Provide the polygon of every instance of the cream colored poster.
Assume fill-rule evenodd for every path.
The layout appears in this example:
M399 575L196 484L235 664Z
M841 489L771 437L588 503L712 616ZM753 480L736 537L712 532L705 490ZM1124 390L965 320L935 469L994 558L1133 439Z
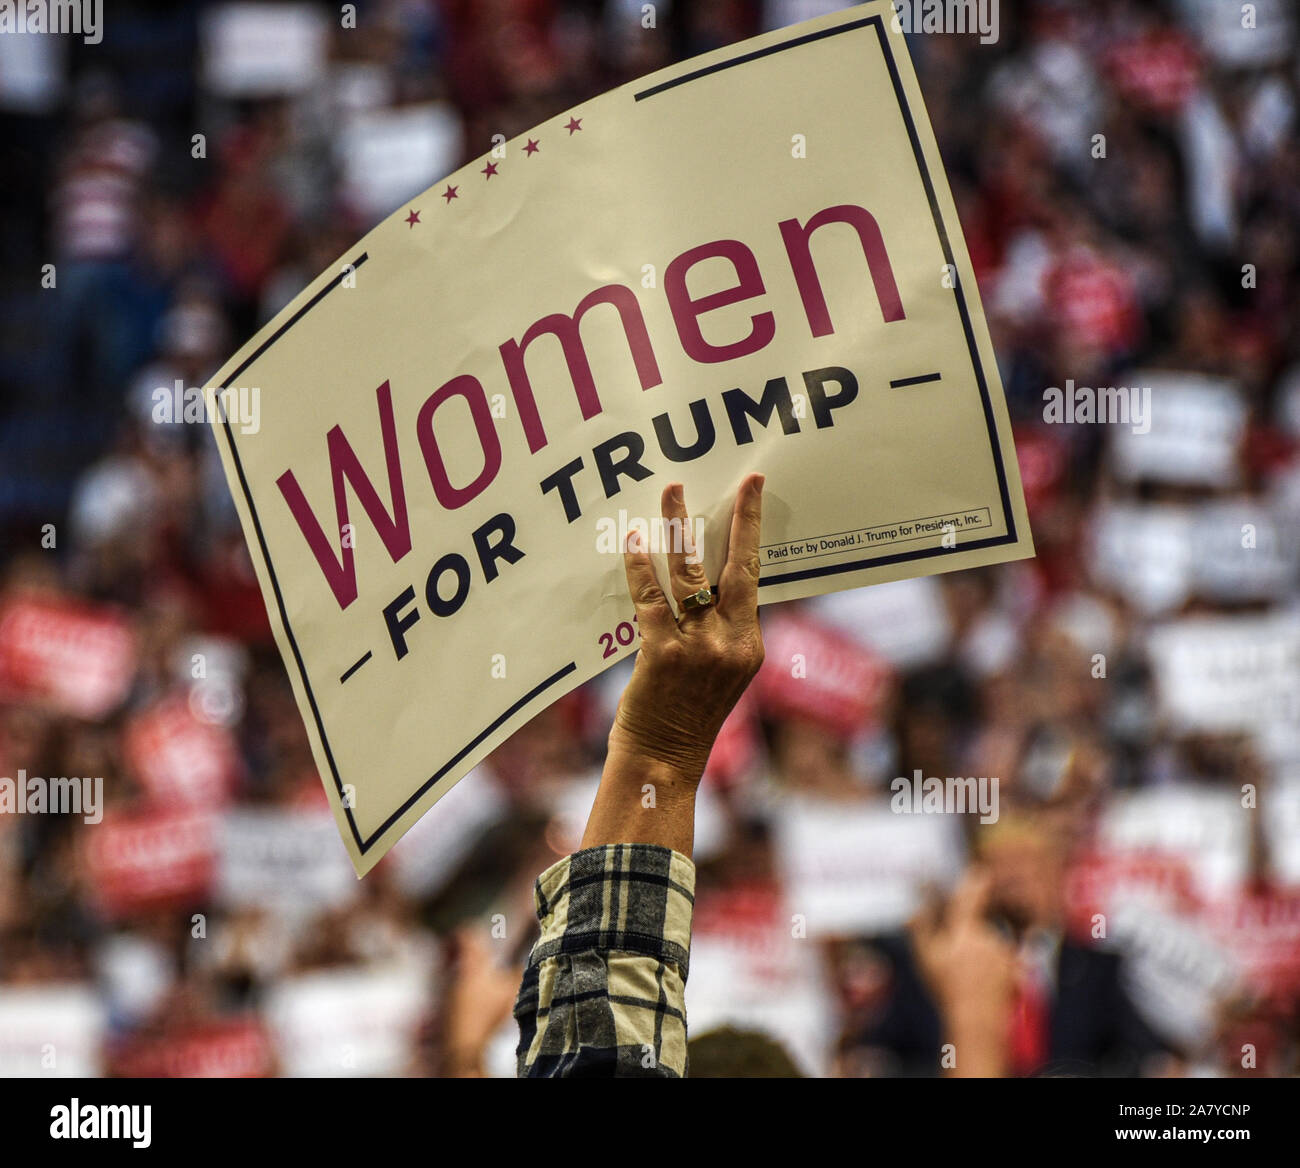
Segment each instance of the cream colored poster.
M872 3L701 57L596 98L504 144L401 207L322 275L223 369L209 389L257 388L262 421L256 433L219 417L213 425L271 614L342 835L362 874L469 769L539 710L637 648L619 551L630 524L657 516L662 486L683 480L711 579L718 577L734 488L747 471L765 472L762 601L777 601L1033 554L1006 411L967 252L906 48L885 3Z

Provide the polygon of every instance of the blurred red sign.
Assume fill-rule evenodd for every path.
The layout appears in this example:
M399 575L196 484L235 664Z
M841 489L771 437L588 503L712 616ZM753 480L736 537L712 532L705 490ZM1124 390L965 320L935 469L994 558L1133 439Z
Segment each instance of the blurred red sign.
M1045 433L1042 429L1023 426L1014 429L1017 457L1027 505L1031 513L1038 511L1055 497L1067 467L1068 451L1064 442L1054 435Z
M106 917L116 918L151 909L187 907L204 899L209 893L215 869L216 819L208 814L192 810L148 809L125 812L110 810L101 823L86 831L85 859L91 894Z
M1143 109L1163 114L1174 114L1181 110L1196 91L1201 79L1201 63L1194 43L1179 31L1161 28L1151 30L1138 37L1115 44L1105 53L1104 63L1123 99Z
M124 745L126 760L153 800L160 803L196 807L217 808L226 803L236 788L241 772L241 760L234 738L227 729L198 720L184 695L171 695L130 719L125 732Z
M706 766L705 776L725 786L735 783L752 765L758 753L759 745L753 702L746 692L724 722L716 738Z
M693 919L693 931L705 935L721 935L764 934L776 927L784 927L784 904L780 890L775 883L755 879L736 882L725 887L703 891L698 896Z
M1046 295L1052 317L1072 343L1111 352L1123 350L1135 343L1142 321L1134 279L1123 269L1087 248L1079 247L1064 253L1046 275Z
M1300 998L1300 892L1263 891L1214 902L1207 910L1207 918L1212 931L1232 953L1240 967L1246 984L1255 992L1283 1006L1294 1009Z
M765 661L754 683L760 711L773 717L799 717L811 720L847 738L871 726L879 717L892 671L887 663L846 635L804 617L781 615L764 622Z
M199 1024L169 1031L157 1037L135 1039L122 1049L114 1060L114 1072L119 1077L144 1078L237 1078L268 1077L274 1073L274 1049L265 1027L257 1018L238 1018Z
M1082 854L1073 861L1067 873L1064 892L1067 920L1072 933L1086 942L1091 935L1093 917L1097 914L1105 915L1114 911L1117 900L1134 895L1155 899L1175 912L1191 914L1199 907L1190 870L1184 858L1164 853L1148 852L1118 852L1098 850Z
M99 718L115 709L127 695L135 669L135 645L128 622L112 610L59 600L37 600L25 597L11 599L0 604L0 698L42 701L67 714L88 719Z

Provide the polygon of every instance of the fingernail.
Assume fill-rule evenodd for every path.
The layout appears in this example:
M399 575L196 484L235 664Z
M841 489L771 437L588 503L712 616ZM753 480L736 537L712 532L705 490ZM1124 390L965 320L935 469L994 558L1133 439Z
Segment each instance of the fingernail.
M675 483L670 486L670 495L675 503L684 505L684 490L683 485L679 483Z
M757 484L756 489L758 493L761 493L765 484L765 475L759 474L757 477Z

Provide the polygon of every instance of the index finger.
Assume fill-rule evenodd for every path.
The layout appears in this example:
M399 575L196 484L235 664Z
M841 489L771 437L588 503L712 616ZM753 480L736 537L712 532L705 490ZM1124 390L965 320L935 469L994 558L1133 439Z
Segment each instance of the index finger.
M624 549L624 563L629 593L633 602L639 627L643 634L670 635L676 631L676 623L656 574L645 539L640 531L635 529L629 533Z
M760 563L759 559L762 504L762 491L766 476L759 474L750 474L742 482L738 490L731 519L727 560L719 578L719 609L731 616L741 613L756 612Z
M992 894L992 874L986 869L972 866L958 883L951 899L949 908L950 918L954 921L975 921L980 919L988 908Z

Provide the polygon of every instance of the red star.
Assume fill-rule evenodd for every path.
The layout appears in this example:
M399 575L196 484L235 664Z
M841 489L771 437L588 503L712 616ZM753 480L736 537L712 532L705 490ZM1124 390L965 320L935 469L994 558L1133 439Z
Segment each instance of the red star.
M458 187L449 185L446 191L445 190L442 194L448 205L452 199L458 198Z
M483 169L481 172L486 175L486 181L498 173L498 166L496 162L489 162Z
M417 210L412 209L406 220L410 228L420 222L419 213Z
M527 155L531 155L539 151L539 140L535 140L529 139L524 149Z
M571 135L576 131L580 131L582 119L571 118L570 121L565 125Z

